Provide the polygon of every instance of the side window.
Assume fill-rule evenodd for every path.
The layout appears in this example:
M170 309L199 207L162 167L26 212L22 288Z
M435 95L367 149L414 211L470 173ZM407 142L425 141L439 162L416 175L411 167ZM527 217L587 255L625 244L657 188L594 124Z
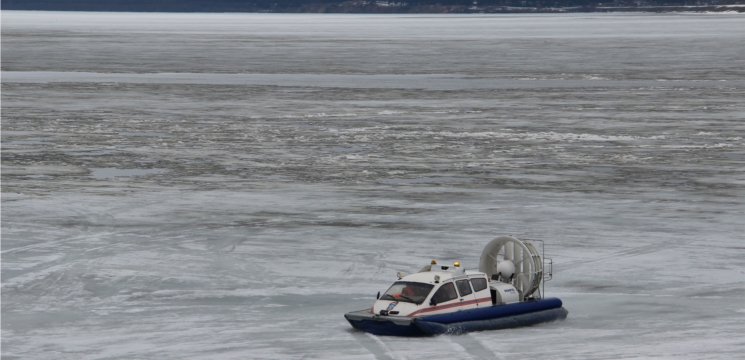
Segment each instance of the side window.
M460 296L465 296L471 294L472 292L471 287L468 280L459 280L455 283L457 284L458 292L462 295Z
M475 292L481 291L487 288L487 283L486 279L482 278L474 278L470 280L472 285Z
M435 304L440 304L452 300L456 299L458 297L455 288L453 282L444 284L437 292L433 295L432 300Z

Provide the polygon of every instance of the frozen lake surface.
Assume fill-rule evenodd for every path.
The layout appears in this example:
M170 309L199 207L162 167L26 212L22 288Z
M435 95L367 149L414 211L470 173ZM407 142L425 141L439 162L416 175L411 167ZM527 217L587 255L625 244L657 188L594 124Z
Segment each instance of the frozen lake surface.
M54 13L2 11L2 358L12 359L358 358L362 359L735 358L745 352L745 55L745 18L740 15L601 14L482 16ZM367 308L401 271L413 273L432 259L475 267L484 244L501 233L545 240L556 270L547 295L560 297L570 314L566 321L521 329L410 339L371 336L352 329L342 316L347 311Z

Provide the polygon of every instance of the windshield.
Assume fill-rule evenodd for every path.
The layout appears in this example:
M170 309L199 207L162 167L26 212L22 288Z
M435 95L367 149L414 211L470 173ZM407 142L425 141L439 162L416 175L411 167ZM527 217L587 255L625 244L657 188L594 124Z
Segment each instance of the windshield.
M422 283L400 281L395 283L379 298L382 300L393 300L407 302L418 303L416 304L422 303L430 292L434 285Z

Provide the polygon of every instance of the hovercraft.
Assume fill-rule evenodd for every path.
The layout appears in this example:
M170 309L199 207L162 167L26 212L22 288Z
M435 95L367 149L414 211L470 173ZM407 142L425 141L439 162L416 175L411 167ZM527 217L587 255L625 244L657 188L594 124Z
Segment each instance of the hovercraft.
M345 317L354 328L376 335L414 336L463 333L473 331L494 330L533 325L565 319L568 313L558 298L543 298L544 283L552 278L552 263L549 258L548 273L544 276L544 261L534 246L528 241L509 236L501 236L489 242L482 252L478 271L464 269L457 261L451 266L440 265L434 259L417 273L408 275L398 272L398 279L382 296L378 292L378 298L371 308L347 313Z

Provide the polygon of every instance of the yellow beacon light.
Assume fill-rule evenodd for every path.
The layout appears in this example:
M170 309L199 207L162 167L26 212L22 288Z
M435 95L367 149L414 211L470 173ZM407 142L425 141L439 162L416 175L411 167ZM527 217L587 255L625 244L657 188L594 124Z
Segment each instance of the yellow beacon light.
M432 259L434 260L431 260L431 265L433 265L437 264L436 260Z
M459 267L460 266L460 262L455 262L454 265L455 267Z

